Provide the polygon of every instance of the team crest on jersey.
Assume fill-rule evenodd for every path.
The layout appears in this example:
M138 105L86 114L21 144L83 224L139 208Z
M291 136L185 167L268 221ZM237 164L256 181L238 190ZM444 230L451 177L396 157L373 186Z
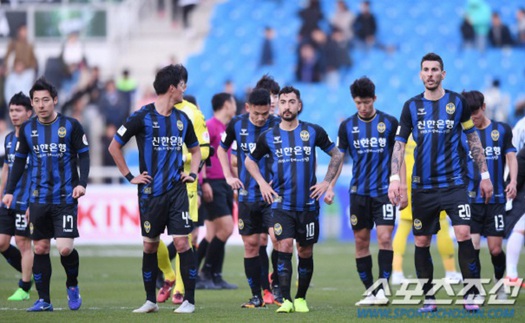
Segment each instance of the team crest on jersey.
M280 223L276 223L275 225L274 223L274 231L275 235L279 236L280 235L282 234L282 227Z
M151 229L151 225L149 221L145 221L143 225L144 227L145 232L148 233L149 233Z
M82 141L84 145L88 146L88 143L87 136L84 134L82 138Z
M146 194L151 194L152 192L152 188L150 187L146 187L145 189L144 187L143 193Z
M384 133L386 129L386 127L385 123L381 122L379 122L377 126L377 131L380 133Z
M451 102L446 105L446 112L449 114L453 114L455 112L455 108L456 108L454 103Z
M304 130L300 132L300 136L301 140L306 141L308 141L310 139L310 135L308 131L306 130Z
M34 190L32 194L33 197L38 197L39 195L39 191L38 190Z
M184 128L183 122L180 120L178 120L177 123L177 127L179 131L182 131Z
M33 234L34 230L33 224L31 221L29 224L30 234Z
M419 176L413 176L413 183L420 183L421 181Z
M414 229L417 230L421 230L422 228L422 224L420 220L419 219L415 219L413 223Z
M238 226L239 230L243 230L244 226L244 223L242 219L239 219L238 222Z
M491 133L491 137L493 141L498 141L500 135L498 130L493 130Z
M350 221L353 226L357 225L358 221L358 219L356 215L354 214L352 214L350 218Z
M60 127L58 130L58 135L60 138L64 138L66 136L67 132L66 128L64 127Z
M475 198L477 194L475 191L469 191L468 194L470 198Z

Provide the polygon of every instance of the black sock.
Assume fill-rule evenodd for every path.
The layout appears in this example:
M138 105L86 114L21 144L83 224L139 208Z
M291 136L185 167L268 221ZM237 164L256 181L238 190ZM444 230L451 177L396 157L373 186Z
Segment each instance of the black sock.
M195 304L195 284L198 271L195 262L195 256L192 248L183 253L179 253L180 261L180 266L181 274L185 289L184 298L186 300L191 304Z
M25 282L21 279L20 278L18 285L21 288L26 292L30 292L28 291L30 290L32 285L32 281L30 280L29 282Z
M79 256L77 250L73 248L73 251L67 256L61 256L61 263L65 270L67 279L66 282L66 288L78 286L78 280L77 280L79 272Z
M479 259L478 254L474 248L471 239L459 242L458 243L458 258L461 271L464 279L480 278L480 272L478 266ZM477 294L478 292L477 288L473 287L468 291L466 291L466 295L471 294Z
M218 238L214 237L208 246L206 256L204 268L212 274L218 274L222 272L222 264L221 260L223 260L225 243Z
M253 296L257 296L261 298L261 265L260 256L249 258L244 258L244 264L245 274Z
M506 256L502 249L501 254L495 255L491 255L492 265L493 263L494 269L495 280L500 280L504 275L506 268Z
M267 246L260 246L259 251L260 264L261 268L260 280L261 288L265 290L270 290L270 285L268 280L269 262L268 255L266 250Z
M307 291L310 285L311 280L313 275L314 267L313 257L303 258L299 257L298 266L298 287L297 292L295 298L301 298L305 299Z
M279 252L278 261L278 277L281 291L283 298L291 301L291 297L290 292L291 286L290 286L292 274L292 253Z
M207 250L209 243L206 239L203 239L199 244L197 250L197 260L196 267L199 268L202 261L205 257L207 252Z
M278 258L279 252L274 248L271 253L272 269L271 282L272 286L279 286L278 271L277 267L278 263Z
M380 280L382 277L388 281L391 275L392 271L393 256L393 252L392 250L388 250L380 249L378 253L378 258L379 276Z
M45 254L41 255L37 254L34 254L33 271L33 275L37 292L38 290L39 299L43 299L45 302L50 303L50 281L52 270L50 258L49 254Z
M366 289L370 288L373 284L372 263L372 258L369 254L369 256L362 257L360 258L356 258L356 265L359 276Z
M475 249L476 255L476 259L477 267L480 273L481 273L481 269L480 254L480 249Z
M433 273L434 269L432 259L430 252L430 247L421 247L415 246L415 266L417 277L420 279L429 279L423 286L423 291L426 298L433 285Z
M146 292L147 300L152 301L150 302L156 303L156 281L158 273L157 261L157 253L147 253L143 252L142 270L144 287Z
M172 260L176 257L177 252L173 242L172 242L168 245L167 246L170 262Z
M19 272L22 272L21 261L21 254L19 250L14 246L13 245L9 245L9 246L2 254L10 265Z

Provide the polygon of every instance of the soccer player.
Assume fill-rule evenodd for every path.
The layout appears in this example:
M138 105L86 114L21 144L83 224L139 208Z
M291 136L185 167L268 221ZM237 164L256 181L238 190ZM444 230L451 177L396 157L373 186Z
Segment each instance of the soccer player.
M471 117L482 143L489 173L494 182L494 194L486 205L479 188L480 174L474 163L469 162L469 183L468 190L471 203L472 218L470 223L472 240L479 257L480 247L480 235L486 236L494 270L494 278L499 281L504 276L506 264L505 254L502 249L502 242L505 231L506 202L515 198L517 191L517 176L518 168L516 156L516 149L512 144L512 130L508 124L491 120L485 115L486 108L483 94L478 91L463 91L462 94L471 112ZM505 185L504 171L506 166L508 167L510 181ZM504 287L499 289L498 294L499 299L506 298ZM479 271L482 269L478 262Z
M319 235L319 200L326 191L339 169L343 156L328 136L323 128L317 125L301 121L297 118L302 109L299 89L288 86L281 89L279 96L279 110L282 121L259 136L255 148L245 160L245 166L259 186L263 199L272 205L274 224L274 232L279 243L278 270L280 288L283 296L283 304L277 309L277 313L305 312L309 311L305 298L313 273L313 245L317 242ZM323 182L317 183L315 171L316 164L315 147L319 147L332 157ZM299 260L298 267L298 289L294 302L289 294L292 272L293 239L297 239ZM266 181L259 168L259 162L268 154L272 161L272 177L270 182Z
M271 220L271 210L270 205L264 202L259 189L257 183L245 168L244 161L254 147L259 135L280 122L279 118L270 114L270 94L266 89L256 88L250 93L246 107L247 113L236 117L229 123L225 135L217 152L227 183L234 189L239 190L239 222L238 227L244 243L244 266L247 279L252 292L252 298L246 303L242 304L242 308L249 308L264 307L266 302L261 295L261 289L262 279L266 279L267 287L264 291L265 297L269 296L273 304L273 298L268 285L268 271L266 267L266 275L261 275L262 265L259 252L261 247L261 234L267 232L268 226L267 222ZM237 167L238 178L232 176L228 156L228 150L235 142L238 160ZM258 166L266 180L270 181L271 171L267 158L262 158Z
M461 129L466 135L472 156L482 175L480 186L482 198L489 202L493 189L480 140L470 116L470 111L463 98L457 93L443 88L442 83L446 75L441 57L434 53L427 53L421 60L420 77L425 87L425 91L407 101L403 107L392 158L392 167L389 190L389 197L393 204L398 204L402 193L400 183L400 170L403 164L405 145L411 133L417 145L414 152L415 160L412 177L412 199L413 231L415 238L415 265L418 278L429 280L422 286L425 297L424 307L420 308L420 312L432 312L438 309L430 292L432 287L433 267L430 251L431 237L439 231L439 213L445 210L451 220L459 247L458 257L463 278L479 278L478 259L470 235L470 207L464 180L464 169L462 165L466 162L459 152L461 137ZM480 310L478 305L467 302L464 309L471 311ZM471 296L475 291L471 288L467 293Z
M77 200L85 195L90 165L88 141L81 125L76 119L64 116L54 110L58 100L56 88L43 78L39 78L30 89L31 102L37 117L31 119L22 125L19 131L18 145L3 202L9 208L13 207L15 189L26 168L27 159L29 156L31 182L30 213L30 232L34 247L33 275L39 298L28 311L37 312L54 310L50 298L50 281L52 271L50 257L50 239L55 238L62 265L65 269L68 305L71 310L78 310L82 303L78 285L79 255L74 246L74 238L79 236L77 224Z
M194 291L196 272L194 253L190 245L188 235L192 232L193 226L189 213L189 203L186 183L196 181L198 169L201 158L199 143L190 120L184 112L174 108L175 104L182 102L188 76L186 68L180 64L165 66L157 73L153 85L158 98L154 102L144 106L132 115L118 130L108 149L123 176L138 187L140 218L143 240L143 249L142 272L147 301L133 313L144 313L157 312L155 285L158 272L157 265L157 250L161 234L166 227L173 240L180 258L181 275L185 288L184 301L174 312L179 313L193 313L195 309ZM139 150L139 162L140 174L136 176L132 175L123 156L122 148L135 135ZM184 143L191 154L191 167L189 173L183 173L183 147Z
M202 186L204 205L206 210L207 218L205 221L207 231L205 244L208 242L204 264L201 271L201 276L197 285L198 289L236 289L237 286L229 283L222 278L222 270L225 252L225 245L233 230L233 219L232 215L233 207L233 191L226 181L218 157L215 155L210 158L211 166L207 166L203 171L203 181ZM212 98L212 107L214 116L206 122L210 137L210 145L217 152L222 137L226 129L227 125L235 115L236 109L235 97L228 93L217 93Z
M19 288L7 299L11 301L21 301L30 299L29 292L32 284L31 279L32 274L33 256L30 237L29 227L27 221L29 213L28 206L31 180L27 171L25 171L21 179L17 184L13 195L12 208L7 208L5 204L2 204L0 210L0 251L11 266L23 274L18 284ZM0 185L0 194L4 194L9 174L12 169L21 126L31 117L32 111L31 100L20 91L12 97L9 102L8 108L10 120L15 129L6 136L4 145L5 149L5 157L1 175L2 181ZM18 249L9 243L13 235L15 238L15 242Z
M171 265L171 260L170 253L177 253L172 242L168 248L160 239L158 251L158 265L164 275L165 281L157 296L157 301L161 303L164 302L169 298L171 290L174 289L172 300L173 304L180 304L183 302L184 286L180 271L180 256L176 255L175 265L176 271L174 271ZM175 108L186 113L192 123L196 135L198 139L202 160L208 159L209 153L209 136L204 116L197 106L184 99L182 102L176 104ZM198 200L197 187L198 181L186 183L188 193L189 205L189 214L191 219L194 224L194 231L190 235L190 242L196 251L197 228L195 225L198 221ZM185 146L183 148L184 172L189 173L191 169L191 155Z
M391 285L401 285L405 279L403 272L403 257L406 249L407 239L412 229L412 225L411 188L410 181L407 181L407 188L408 206L400 211L400 219L392 242L394 254L392 266L392 270ZM454 244L449 232L449 224L446 212L441 212L439 221L440 225L440 229L436 236L437 248L440 254L445 272L445 279L451 282L458 282L462 280L461 274L456 271ZM414 150L416 145L411 135L405 147L405 156L404 160L406 172L406 178L412 178L412 170L414 163Z
M368 77L363 77L354 81L350 88L351 95L358 111L341 123L338 133L338 148L344 154L347 150L352 160L352 179L350 185L350 220L355 238L356 260L357 271L362 282L367 290L373 285L372 262L372 257L370 253L370 230L376 225L379 250L378 256L379 278L388 280L391 274L393 254L392 247L392 234L396 216L396 209L388 199L388 187L390 172L389 165L394 142L395 132L399 123L395 118L375 108L374 103L376 99L375 90L375 85ZM365 298L356 303L356 306L371 305L386 305L388 300L383 289L368 293ZM404 176L402 185L406 186ZM332 194L327 194L327 199ZM404 197L406 202L406 191Z

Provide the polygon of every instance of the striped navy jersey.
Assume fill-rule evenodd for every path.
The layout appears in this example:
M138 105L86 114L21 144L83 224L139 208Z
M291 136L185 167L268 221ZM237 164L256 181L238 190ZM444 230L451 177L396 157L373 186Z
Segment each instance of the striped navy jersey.
M15 190L13 194L13 199L11 204L11 208L16 210L23 211L27 209L29 200L31 185L31 181L27 169L29 168L29 164L26 165L26 170L16 185ZM16 148L18 141L15 131L12 131L6 136L4 145L5 151L5 155L4 162L8 167L8 174L10 174L13 164L15 158ZM2 207L6 208L6 205L2 203ZM6 194L6 190L4 190L3 194ZM27 160L29 163L30 159Z
M397 120L393 117L376 109L376 114L372 120L366 121L362 120L357 113L341 123L338 134L338 147L342 153L348 152L353 162L352 173L352 177L350 185L350 193L367 196L377 197L388 193L389 180L391 167L391 156L394 144L395 135L398 125Z
M249 120L249 114L247 113L242 115L238 116L231 120L220 143L221 147L227 150L235 143L233 150L238 159L237 166L239 179L244 183L244 189L239 191L239 201L253 202L262 200L262 196L259 187L257 183L246 169L244 163L246 157L255 147L257 139L261 133L280 123L280 118L273 115L271 115L262 128L255 125ZM263 157L258 163L259 168L262 175L268 182L271 180L271 160L267 157Z
M150 184L138 184L139 195L145 195L160 196L173 188L180 179L183 168L183 143L190 149L199 145L192 123L184 112L174 108L169 116L164 116L158 113L153 104L148 104L137 111L120 127L113 138L123 146L135 135L139 153L139 168L141 173L146 172L153 178Z
M35 117L23 124L19 133L19 145L15 156L21 158L29 156L30 160L31 193L30 202L44 204L76 204L77 200L72 197L73 189L79 184L78 163L78 155L90 151L87 138L81 125L76 119L58 114L56 120L49 124L43 124Z
M423 94L418 95L405 102L401 116L399 126L395 140L406 143L411 132L417 145L414 154L415 161L412 178L412 189L419 189L443 188L464 185L464 169L459 148L462 130L466 133L471 133L475 131L473 123L470 117L470 110L461 96L457 93L447 90L442 98L434 101L425 99Z
M485 129L476 129L480 138L482 146L484 147L484 153L494 190L491 198L488 204L499 204L506 203L505 183L504 176L506 161L506 153L517 152L516 148L512 145L512 129L508 124L491 120L491 122ZM481 197L480 183L481 179L480 171L473 161L470 150L469 150L468 167L468 192L472 203L485 203L485 199ZM468 148L468 144L465 146Z
M323 128L315 124L299 121L299 125L292 131L281 130L279 125L274 126L259 136L255 148L249 156L253 160L258 162L268 154L272 160L272 187L279 196L274 201L271 209L280 209L294 211L313 211L319 209L319 204L317 200L310 198L310 188L317 183L315 174L316 162L315 146L319 147L328 154L335 146Z

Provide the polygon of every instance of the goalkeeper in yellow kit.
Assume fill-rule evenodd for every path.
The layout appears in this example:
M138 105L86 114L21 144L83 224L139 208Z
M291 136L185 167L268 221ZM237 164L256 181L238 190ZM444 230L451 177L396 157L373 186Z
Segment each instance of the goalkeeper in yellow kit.
M393 249L394 253L393 262L393 270L391 280L391 285L400 285L405 278L403 272L403 256L405 252L407 239L412 229L411 185L411 180L407 180L408 196L408 206L402 210L398 226L393 239ZM437 247L442 259L444 268L446 273L445 278L454 281L460 281L462 278L460 273L456 271L454 252L454 245L451 237L449 233L449 223L445 212L440 212L440 230L437 234ZM405 157L406 173L407 179L411 178L414 161L414 149L417 145L411 136L405 146Z
M180 273L180 260L177 254L175 264L176 271L173 269L169 255L168 248L161 239L158 249L158 266L164 275L164 283L157 296L157 302L161 303L166 301L170 296L172 290L174 290L172 300L173 304L181 304L183 300L184 290L184 285ZM210 140L204 116L196 105L184 99L182 102L175 105L175 108L184 112L189 118L193 125L195 133L199 142L203 162L209 157L210 145ZM198 198L197 187L198 181L186 184L189 201L189 213L191 220L196 224L198 220ZM189 171L191 160L191 155L184 145L184 173ZM199 229L197 226L189 237L190 242L196 248L197 236L195 231Z

